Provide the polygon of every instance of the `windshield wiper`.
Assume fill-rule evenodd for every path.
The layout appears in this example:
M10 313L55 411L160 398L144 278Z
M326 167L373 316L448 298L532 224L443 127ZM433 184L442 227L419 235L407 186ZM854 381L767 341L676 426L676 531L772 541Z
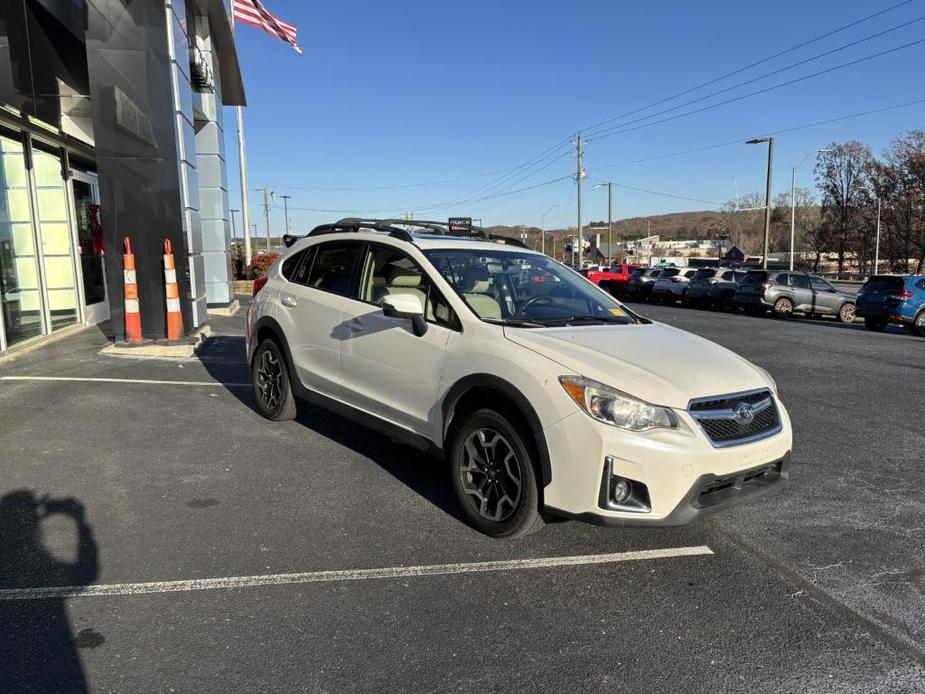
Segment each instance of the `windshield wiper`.
M483 318L482 320L489 323L494 324L511 327L515 327L534 328L545 327L545 325L541 323L532 321L517 319L505 319Z
M543 325L547 326L560 325L565 325L580 322L593 322L610 323L627 324L634 321L627 321L625 317L590 315L576 315L568 317L547 319L543 321Z

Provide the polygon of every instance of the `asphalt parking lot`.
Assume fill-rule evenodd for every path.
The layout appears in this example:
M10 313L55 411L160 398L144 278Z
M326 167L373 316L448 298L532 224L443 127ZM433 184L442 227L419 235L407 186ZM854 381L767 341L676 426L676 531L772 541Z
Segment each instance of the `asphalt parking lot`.
M305 406L294 423L268 423L251 410L240 318L215 320L217 335L197 359L177 363L97 356L107 338L94 328L0 365L0 692L339 692L344 691L925 692L925 428L925 341L892 329L879 334L829 321L775 320L662 306L632 305L646 316L702 335L740 353L772 372L796 428L791 482L780 492L686 528L618 530L559 521L522 540L498 543L463 524L440 463L330 414ZM68 585L91 586L84 590L42 590Z

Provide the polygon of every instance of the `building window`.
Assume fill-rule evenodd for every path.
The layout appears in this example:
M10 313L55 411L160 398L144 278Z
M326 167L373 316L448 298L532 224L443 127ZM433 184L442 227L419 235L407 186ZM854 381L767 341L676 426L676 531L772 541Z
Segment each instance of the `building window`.
M13 345L44 333L42 300L36 248L35 247L29 198L30 194L22 142L0 135L0 295L2 299L2 319L8 345Z

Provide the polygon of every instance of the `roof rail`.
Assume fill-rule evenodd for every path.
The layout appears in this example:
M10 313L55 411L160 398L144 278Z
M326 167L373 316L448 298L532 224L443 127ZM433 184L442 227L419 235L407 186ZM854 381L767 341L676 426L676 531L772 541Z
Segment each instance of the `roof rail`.
M484 229L473 225L451 225L447 222L407 219L384 219L344 218L335 222L317 226L307 233L305 237L319 236L326 234L368 230L386 233L392 237L413 243L415 237L406 227L417 227L438 235L455 236L471 236L524 248L528 247L518 239L491 234ZM302 237L286 234L282 236L285 246L289 247ZM458 227L465 227L461 231Z

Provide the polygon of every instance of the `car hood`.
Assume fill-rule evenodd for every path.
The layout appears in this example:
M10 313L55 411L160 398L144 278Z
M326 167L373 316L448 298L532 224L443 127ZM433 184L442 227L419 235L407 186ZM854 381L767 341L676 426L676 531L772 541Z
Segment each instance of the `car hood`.
M644 324L588 326L553 328L504 328L506 339L549 358L563 366L563 375L575 374L590 378L652 403L681 409L685 409L691 399L771 387L767 377L756 367L740 356L712 342L681 330L657 323Z

